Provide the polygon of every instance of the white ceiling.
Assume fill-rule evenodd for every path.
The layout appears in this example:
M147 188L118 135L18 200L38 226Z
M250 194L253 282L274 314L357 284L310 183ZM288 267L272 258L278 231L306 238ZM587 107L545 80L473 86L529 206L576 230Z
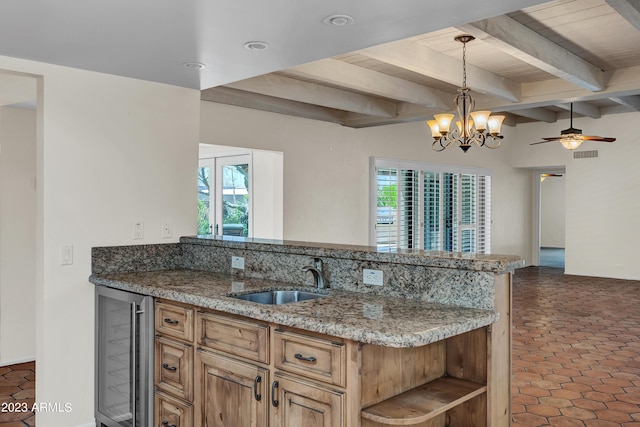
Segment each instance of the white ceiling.
M0 55L15 57L199 89L203 89L287 68L312 61L504 13L543 2L539 0L493 0L482 2L463 0L432 1L420 0L404 0L397 2L386 0L153 0L3 0L0 16ZM322 23L324 17L337 13L350 15L356 20L352 26L334 27ZM270 50L257 52L244 49L243 43L254 40L269 42ZM206 70L196 70L183 67L184 62L200 62L206 64Z
M585 116L596 119L604 115L640 110L640 0L555 0L490 18L462 23L395 41L358 50L203 91L203 100L332 122L356 128L432 118L434 113L453 110L453 98L462 82L462 45L454 40L455 36L468 32L477 38L467 46L468 84L474 94L477 108L507 113L506 124L511 126L530 121L553 123L568 116L571 102L576 117Z
M461 83L461 45L452 39L463 32L473 34L477 39L468 45L468 79L479 108L507 113L507 125L531 121L553 122L568 115L569 103L574 103L574 115L595 118L608 114L640 110L640 0L490 0L486 2L409 0L390 2L386 0L238 0L225 2L218 0L56 0L4 0L0 20L0 55L10 56L199 89L204 100L333 122L354 128L426 119L436 112L453 108L452 99ZM0 105L29 106L35 95L34 81L0 73ZM341 27L326 25L322 19L333 14L349 14L355 23ZM264 51L251 51L242 47L248 41L266 41L271 47ZM182 66L189 61L207 65L203 71Z

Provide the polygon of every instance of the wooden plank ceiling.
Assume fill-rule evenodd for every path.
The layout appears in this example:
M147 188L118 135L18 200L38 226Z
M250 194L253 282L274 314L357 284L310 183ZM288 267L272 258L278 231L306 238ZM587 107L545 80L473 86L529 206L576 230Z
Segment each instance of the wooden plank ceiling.
M455 36L468 33L477 39L467 45L467 79L478 108L507 113L506 125L535 121L553 122L568 115L569 103L574 102L574 115L598 118L603 115L640 110L640 0L557 0L520 11L349 53L269 74L202 91L202 100L228 104L336 123L355 128L429 119L435 113L454 110L453 98L462 82L462 45L454 40Z

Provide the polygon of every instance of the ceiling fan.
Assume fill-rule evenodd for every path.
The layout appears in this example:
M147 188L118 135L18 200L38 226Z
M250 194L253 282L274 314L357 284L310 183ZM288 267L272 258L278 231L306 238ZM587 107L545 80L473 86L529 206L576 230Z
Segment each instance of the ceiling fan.
M549 142L558 141L568 150L573 150L579 147L583 141L590 140L588 141L605 142L614 142L617 138L583 135L581 129L573 128L573 102L570 105L570 128L561 131L561 136L555 137L542 138L544 141L529 144L531 145L535 145Z

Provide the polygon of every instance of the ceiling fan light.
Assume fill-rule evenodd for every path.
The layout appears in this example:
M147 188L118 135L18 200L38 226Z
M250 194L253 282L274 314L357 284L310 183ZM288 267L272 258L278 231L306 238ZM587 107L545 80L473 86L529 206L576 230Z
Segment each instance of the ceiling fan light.
M568 149L569 150L574 150L578 148L581 144L583 140L572 135L570 136L564 137L560 139L560 141L564 148Z
M487 124L489 117L491 113L490 111L475 111L477 112L472 112L470 113L472 118L475 123L475 126L478 131L483 131L487 128Z
M440 114L434 115L435 120L437 123L439 128L439 132L444 135L448 133L452 121L454 117L454 114L442 113L444 114Z
M487 123L489 131L490 134L495 136L499 134L500 133L502 124L506 116L502 115L493 115L488 118Z

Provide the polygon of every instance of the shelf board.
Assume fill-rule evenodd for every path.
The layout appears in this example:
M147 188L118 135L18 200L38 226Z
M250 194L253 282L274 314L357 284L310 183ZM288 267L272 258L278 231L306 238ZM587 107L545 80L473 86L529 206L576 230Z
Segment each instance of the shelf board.
M384 425L412 425L426 421L460 404L486 392L487 386L451 377L442 377L428 383L361 410L361 417Z

